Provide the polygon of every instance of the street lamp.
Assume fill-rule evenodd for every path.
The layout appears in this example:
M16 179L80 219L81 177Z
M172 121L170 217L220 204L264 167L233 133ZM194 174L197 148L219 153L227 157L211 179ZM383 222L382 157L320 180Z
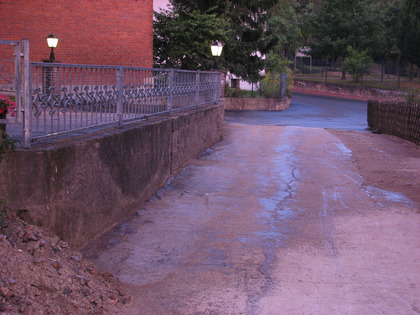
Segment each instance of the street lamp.
M54 52L54 48L56 48L58 43L58 38L57 38L52 34L50 34L47 38L47 43L49 48L51 48L51 50L49 62L54 62L55 58Z
M214 58L215 56L214 68L216 69L218 68L217 63L217 57L220 57L223 49L223 44L219 41L215 40L211 46L211 52Z
M221 55L223 47L222 43L218 41L215 41L211 46L211 51L213 56L216 57L216 56L219 57Z

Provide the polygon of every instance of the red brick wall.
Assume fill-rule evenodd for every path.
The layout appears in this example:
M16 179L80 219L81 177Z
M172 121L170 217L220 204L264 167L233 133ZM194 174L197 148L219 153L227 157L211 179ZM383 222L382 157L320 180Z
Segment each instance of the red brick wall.
M26 38L30 40L31 61L41 61L49 58L50 50L47 46L46 38L51 32L59 39L58 46L54 51L56 59L63 63L136 66L145 67L152 67L153 61L153 37L152 33L153 5L153 0L83 0L79 1L63 0L0 0L0 39L19 40Z

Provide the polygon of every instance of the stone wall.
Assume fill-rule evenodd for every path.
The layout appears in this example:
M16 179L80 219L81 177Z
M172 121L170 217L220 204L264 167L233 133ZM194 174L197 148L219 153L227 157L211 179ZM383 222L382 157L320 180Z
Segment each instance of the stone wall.
M121 129L112 129L89 135L89 137L70 140L63 139L53 144L37 144L32 146L30 150L20 150L8 153L0 164L0 199L6 200L12 209L24 209L30 219L35 223L53 231L75 247L82 246L132 214L143 202L149 198L188 162L192 158L222 138L224 114L223 104L219 103L190 112L160 119L143 124L133 124L125 126Z
M296 79L294 81L294 89L301 91L310 91L332 93L332 94L353 96L366 98L367 99L394 100L400 100L404 98L405 94L399 91L385 90L375 88L359 86L355 86L336 83L329 83L306 80Z
M281 100L277 99L255 98L225 98L225 110L250 110L271 111L281 111L286 109L290 106L291 98L286 97L285 99Z

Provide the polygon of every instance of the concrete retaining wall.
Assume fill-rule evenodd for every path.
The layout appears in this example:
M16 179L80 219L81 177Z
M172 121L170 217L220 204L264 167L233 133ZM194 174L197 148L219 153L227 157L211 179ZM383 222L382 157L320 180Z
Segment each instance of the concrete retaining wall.
M53 231L75 247L82 246L132 214L142 203L149 198L188 162L192 158L222 138L224 114L223 104L220 103L174 117L168 117L141 125L135 124L100 132L83 139L75 140L63 140L53 145L34 145L31 149L8 153L0 164L0 199L6 200L12 209L25 209L33 222Z
M283 100L276 99L254 98L225 98L225 110L251 110L272 111L281 111L286 109L290 106L291 99L287 97Z
M294 88L303 91L307 90L310 91L322 92L331 93L339 95L344 95L362 97L368 99L391 100L400 100L405 98L405 94L399 91L385 90L374 88L359 86L354 86L336 83L330 83L311 81L307 80L295 79L294 82Z

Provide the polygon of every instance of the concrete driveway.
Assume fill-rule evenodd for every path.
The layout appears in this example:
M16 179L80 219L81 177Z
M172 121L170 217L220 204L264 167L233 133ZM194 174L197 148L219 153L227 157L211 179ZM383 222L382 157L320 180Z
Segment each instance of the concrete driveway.
M120 278L128 292L133 295L133 305L114 311L120 314L389 314L419 314L420 308L420 151L414 144L386 135L377 135L361 130L343 130L293 126L260 125L241 122L227 122L224 140L195 160L139 210L137 215L108 233L86 249L85 255L96 262L102 269L111 271Z

